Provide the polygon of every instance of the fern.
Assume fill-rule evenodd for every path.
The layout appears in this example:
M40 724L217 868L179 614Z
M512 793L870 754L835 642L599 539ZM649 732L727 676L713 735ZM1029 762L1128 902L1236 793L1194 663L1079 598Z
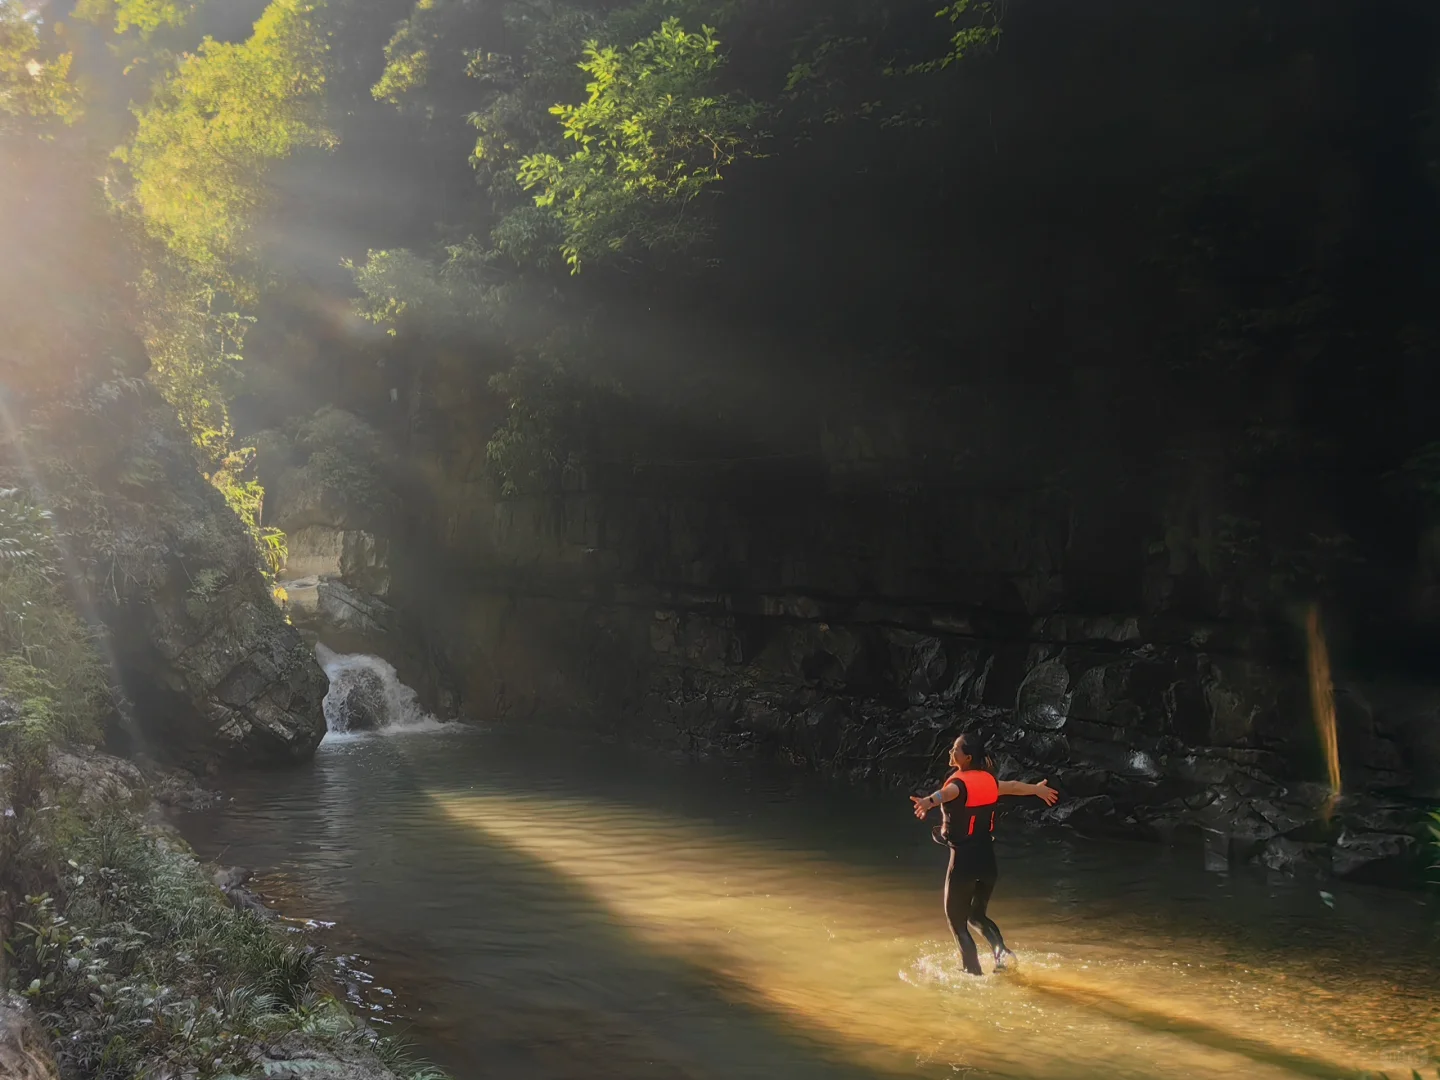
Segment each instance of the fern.
M0 489L0 565L13 564L24 564L35 568L46 574L53 574L55 570L53 557L54 545L50 511L39 508L19 487Z

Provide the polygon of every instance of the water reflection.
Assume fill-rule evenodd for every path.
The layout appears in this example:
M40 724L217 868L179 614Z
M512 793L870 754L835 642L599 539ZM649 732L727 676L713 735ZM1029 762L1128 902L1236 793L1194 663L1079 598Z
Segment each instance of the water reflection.
M1243 875L1216 879L1181 856L1149 848L1013 836L1002 852L1002 883L993 909L1023 961L1019 974L976 981L960 973L939 912L942 853L906 817L904 803L741 769L662 765L579 748L557 755L473 734L363 741L326 748L311 770L243 781L230 808L189 822L197 847L277 871L294 914L339 919L348 947L369 956L439 1060L467 1076L764 1077L986 1076L1037 1077L1349 1076L1362 1069L1402 1071L1434 1059L1440 985L1423 958L1435 944L1418 898L1342 889L1331 912L1306 888Z

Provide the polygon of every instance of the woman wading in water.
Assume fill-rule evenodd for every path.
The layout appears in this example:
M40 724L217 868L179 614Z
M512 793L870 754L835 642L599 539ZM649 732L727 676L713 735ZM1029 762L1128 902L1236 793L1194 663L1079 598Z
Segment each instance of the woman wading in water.
M970 732L955 739L948 762L955 771L940 789L927 796L910 796L916 818L923 820L931 809L940 806L944 822L931 832L937 843L947 844L951 852L944 890L944 909L967 974L982 975L976 945L967 924L978 926L994 952L997 972L1005 970L1015 955L1006 947L999 927L987 915L987 905L999 875L992 841L999 796L1035 796L1052 806L1059 794L1043 780L1038 784L996 780L982 737Z

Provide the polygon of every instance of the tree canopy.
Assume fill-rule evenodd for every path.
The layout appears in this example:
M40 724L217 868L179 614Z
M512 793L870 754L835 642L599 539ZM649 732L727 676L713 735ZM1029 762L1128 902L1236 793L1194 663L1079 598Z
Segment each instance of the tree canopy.
M70 121L77 116L80 97L70 78L73 54L62 49L60 39L52 35L48 41L42 35L37 17L18 0L0 0L0 133L51 120Z
M211 276L228 276L233 266L253 256L247 236L255 215L265 202L267 172L300 147L328 145L331 138L320 121L320 96L323 90L325 41L316 18L316 4L307 0L271 0L249 38L236 44L205 38L194 52L184 55L147 103L136 108L137 127L131 142L116 152L132 179L127 196L148 232L186 262Z

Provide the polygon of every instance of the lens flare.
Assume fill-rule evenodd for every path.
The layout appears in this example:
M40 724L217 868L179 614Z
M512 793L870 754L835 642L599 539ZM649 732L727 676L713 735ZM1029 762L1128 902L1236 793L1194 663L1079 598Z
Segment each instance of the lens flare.
M1341 782L1333 688L1328 650L1321 625L1318 605L1311 605L1306 620L1308 665L1312 710L1327 766L1330 795L1321 812L1325 820L1329 820L1342 789Z

